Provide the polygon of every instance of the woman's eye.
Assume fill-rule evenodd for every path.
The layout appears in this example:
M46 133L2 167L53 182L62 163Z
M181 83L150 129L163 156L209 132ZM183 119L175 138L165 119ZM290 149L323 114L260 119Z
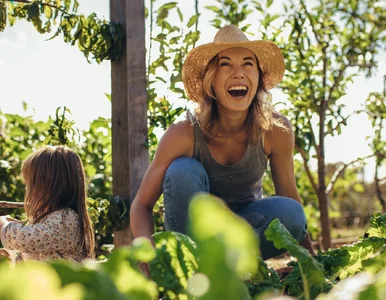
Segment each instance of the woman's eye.
M220 62L220 67L224 66L228 66L230 64L227 62L222 62L221 64Z
M253 66L253 63L251 62L246 62L245 65L249 66Z

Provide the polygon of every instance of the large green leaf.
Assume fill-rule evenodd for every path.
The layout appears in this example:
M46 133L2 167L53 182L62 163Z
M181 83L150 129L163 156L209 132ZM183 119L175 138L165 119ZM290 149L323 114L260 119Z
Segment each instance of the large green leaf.
M189 290L198 295L197 299L249 299L248 291L243 281L256 272L257 266L257 256L259 255L257 238L253 230L247 222L231 212L221 200L212 196L204 194L200 194L193 198L189 211L189 232L193 239L197 244L199 251L199 263L198 274L192 279L197 279L199 275L200 280L192 280ZM202 290L203 286L207 286L207 290Z
M315 288L319 287L320 290L324 290L326 285L328 285L324 276L323 265L316 261L306 249L298 244L298 243L286 228L282 225L278 219L274 219L270 224L265 232L266 240L272 241L277 249L286 249L293 256L297 258L298 264L302 278L305 299L310 299L311 292L311 288Z
M79 282L75 283L69 284L63 288L61 286L60 278L53 268L47 264L36 262L27 262L25 263L17 264L15 269L11 269L9 265L4 263L0 264L0 299L9 300L32 300L49 299L56 300L67 299L78 300L85 299L85 290Z

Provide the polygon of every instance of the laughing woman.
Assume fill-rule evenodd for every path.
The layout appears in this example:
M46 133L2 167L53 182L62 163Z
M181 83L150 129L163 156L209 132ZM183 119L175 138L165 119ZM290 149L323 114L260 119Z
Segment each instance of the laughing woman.
M295 183L293 160L294 136L290 123L286 118L273 110L270 104L270 94L268 90L278 85L284 75L284 59L278 47L270 41L250 41L236 26L228 25L219 30L212 43L202 45L192 50L186 58L183 68L183 81L188 97L198 105L194 115L188 113L187 119L171 126L166 132L160 142L154 159L150 165L132 205L130 214L131 228L135 237L142 236L152 239L154 228L152 220L152 210L161 193L164 193L166 229L185 233L189 203L193 195L198 192L209 192L224 200L231 210L248 221L260 238L260 246L263 260L284 253L275 248L272 243L265 239L264 232L271 221L277 217L287 230L313 254L311 244L307 234L307 225L299 194ZM276 195L268 198L263 198L262 187L262 179L268 163L270 164Z

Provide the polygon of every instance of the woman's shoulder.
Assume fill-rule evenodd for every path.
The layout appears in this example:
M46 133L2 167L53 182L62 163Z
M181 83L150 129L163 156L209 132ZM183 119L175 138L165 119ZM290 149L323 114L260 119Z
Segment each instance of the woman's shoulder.
M275 110L272 114L274 122L273 121L273 126L272 130L274 131L275 130L288 131L292 131L292 126L288 118L284 115L276 111Z
M286 116L276 111L272 113L273 119L273 124L272 129L265 133L265 139L264 150L267 155L270 155L274 149L281 148L292 144L293 138L293 131L291 123Z
M192 139L193 137L193 128L194 126L191 119L185 119L174 123L170 125L168 129L165 134L167 134L170 138L175 139L177 139L181 141L188 141Z
M186 119L174 123L170 126L161 139L157 149L158 157L162 153L167 154L168 157L191 156L193 151L194 135L193 126L190 120Z

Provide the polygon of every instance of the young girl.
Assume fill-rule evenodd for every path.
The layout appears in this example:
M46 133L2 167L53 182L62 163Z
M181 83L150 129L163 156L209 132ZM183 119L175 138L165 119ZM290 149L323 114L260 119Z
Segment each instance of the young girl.
M84 170L79 156L71 150L62 146L47 146L28 156L22 165L21 173L26 185L25 202L24 206L29 223L25 226L18 221L7 216L0 217L1 242L6 249L19 251L24 260L41 260L64 259L79 262L86 258L94 258L94 237L92 225L86 208L86 190Z

